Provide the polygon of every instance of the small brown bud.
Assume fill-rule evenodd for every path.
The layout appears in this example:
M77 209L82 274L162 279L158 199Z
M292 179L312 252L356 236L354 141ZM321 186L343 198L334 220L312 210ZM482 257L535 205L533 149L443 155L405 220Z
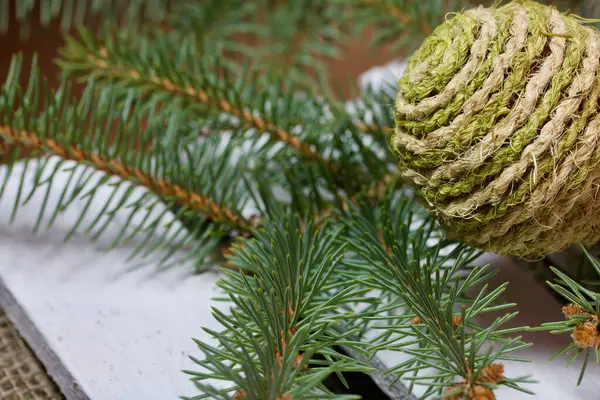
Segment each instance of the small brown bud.
M465 397L464 391L454 394L448 396L442 397L442 400L496 400L495 394L492 390L485 386L481 385L475 385L469 389ZM455 385L448 388L443 393L447 393L456 392L460 387L464 388L464 383L459 385Z
M567 317L575 315L588 315L590 314L585 311L578 305L574 304L570 304L562 307L562 311L566 318Z
M422 322L420 317L416 316L414 317L410 320L410 324L418 324Z
M479 382L494 383L498 383L504 379L504 365L500 363L493 363L482 369L477 380Z
M583 349L596 346L599 339L599 334L597 326L590 321L577 325L572 332L571 336L574 343L578 346Z
M293 364L294 368L298 368L301 364L303 360L304 357L302 353L301 353L296 356L296 357ZM305 365L301 368L305 368L307 366Z
M455 329L456 328L462 324L463 320L461 315L454 315L452 319L453 319L453 323Z
M463 399L463 391L459 393L450 395L442 397L442 400L458 400ZM454 392L460 388L461 388L465 389L463 385L456 385L449 387L445 390L444 389L444 393L449 393Z
M471 400L494 400L496 399L495 395L493 391L487 387L480 385L476 385L469 390L469 394L468 399Z
M232 398L235 400L247 400L248 398L247 392L243 390L239 391L237 391L233 394Z
M233 247L226 247L226 248L222 250L222 255L225 256L229 256L233 255L234 251Z

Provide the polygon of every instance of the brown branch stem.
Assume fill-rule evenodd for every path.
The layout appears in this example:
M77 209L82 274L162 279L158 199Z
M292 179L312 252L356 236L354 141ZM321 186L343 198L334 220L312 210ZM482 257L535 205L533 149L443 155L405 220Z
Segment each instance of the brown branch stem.
M284 129L269 121L248 111L236 107L228 101L224 99L214 99L210 97L206 91L201 88L197 89L190 86L182 87L177 85L167 78L163 78L153 75L149 78L144 79L137 70L119 65L111 66L107 60L92 55L88 55L88 61L92 62L95 66L96 71L99 70L117 75L125 75L134 80L141 81L149 81L174 95L189 97L199 101L203 104L214 108L237 118L245 124L258 130L269 134L275 140L284 142L309 159L319 161L326 165L334 174L337 173L336 165L324 159L314 150L308 145L302 142L296 137ZM108 55L104 48L100 50L100 55Z
M11 145L5 142L7 141L0 139L0 154L2 154L10 152L12 150L13 146L9 146Z
M46 149L64 159L80 162L86 162L93 165L99 170L111 175L135 182L147 188L156 194L163 197L174 197L178 203L190 209L196 210L215 221L221 222L245 231L251 229L251 224L230 209L218 204L211 199L190 191L179 185L170 183L162 179L155 178L139 169L127 165L117 160L109 159L99 154L87 152L75 145L64 145L51 138L41 138L34 132L12 130L9 126L0 125L0 135L16 145L33 151ZM11 146L11 142L5 145Z

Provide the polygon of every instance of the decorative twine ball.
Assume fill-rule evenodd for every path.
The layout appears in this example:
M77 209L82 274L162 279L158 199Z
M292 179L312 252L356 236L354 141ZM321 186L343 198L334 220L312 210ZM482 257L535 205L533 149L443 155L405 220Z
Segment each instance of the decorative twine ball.
M574 243L591 244L600 240L600 68L600 32L583 24L583 18L561 14L557 9L529 1L518 1L499 7L473 9L449 18L433 32L411 58L401 79L395 107L395 133L391 143L400 160L400 174L415 187L419 196L437 217L449 237L489 251L526 257L534 257L561 250Z

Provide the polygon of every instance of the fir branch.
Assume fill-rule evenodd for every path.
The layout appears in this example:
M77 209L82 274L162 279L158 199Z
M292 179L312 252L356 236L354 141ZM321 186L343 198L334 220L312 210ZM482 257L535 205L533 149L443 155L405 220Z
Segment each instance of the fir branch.
M116 80L130 87L141 87L150 92L162 92L172 98L182 99L193 107L202 106L218 113L223 113L237 119L247 128L255 128L259 133L266 132L272 140L284 143L297 151L308 159L318 161L334 173L338 170L335 165L325 159L307 144L302 142L287 129L268 119L267 115L258 115L255 110L247 110L229 100L232 96L224 87L211 79L219 72L218 66L213 69L197 61L188 59L188 68L182 71L177 69L179 65L171 61L172 57L164 47L158 45L151 56L155 59L137 63L122 54L133 50L126 40L105 37L106 47L95 44L90 32L79 30L83 42L79 43L72 39L68 40L67 46L62 52L63 60L58 63L64 70L109 80ZM152 68L151 65L155 65L158 58L162 68ZM189 50L188 57L196 52ZM239 100L240 94L232 94ZM195 75L186 71L196 71Z
M216 203L211 199L189 191L179 185L170 183L162 179L158 179L136 168L126 165L118 160L110 159L97 153L90 153L80 148L76 145L65 145L52 138L42 138L34 132L18 131L12 129L8 126L0 124L0 136L13 143L31 150L45 150L66 160L70 160L80 163L91 164L98 170L123 179L129 180L147 188L159 196L166 197L172 197L181 205L191 210L197 210L217 222L221 222L236 228L244 230L252 229L249 223L231 210Z
M20 69L21 57L13 58L7 84L2 87L2 99L0 99L0 136L4 139L5 149L9 151L12 146L35 153L50 153L67 160L93 165L98 170L134 182L165 198L171 197L182 206L191 210L198 210L213 219L244 230L250 229L248 222L226 207L219 205L209 198L185 189L181 186L153 176L141 169L105 155L84 148L76 142L72 143L64 139L70 136L76 140L80 138L81 132L73 135L58 131L56 125L40 124L38 129L51 131L40 134L35 131L28 131L19 127L28 125L26 121L36 110L39 87L45 85L36 74L36 63L34 61L27 94L20 94L20 88L16 84ZM74 106L65 102L61 95L57 95L56 105L49 101L44 111L50 114L62 110L65 117L75 112ZM73 123L81 129L85 130L84 114L78 113ZM136 136L142 136L137 132L127 140L135 144ZM68 92L68 88L63 84L57 93ZM123 122L137 124L138 119L129 120L127 116ZM94 93L93 86L88 86L87 95ZM42 115L33 119L44 120L46 116ZM19 105L18 110L10 110L15 105ZM46 87L44 95L48 98L49 94ZM12 111L16 118L9 117ZM65 130L73 128L64 125ZM29 104L33 98L35 104ZM79 108L85 107L79 104Z
M263 22L266 40L261 40L257 47L257 64L259 69L292 80L297 86L309 91L314 91L321 95L327 88L327 83L330 75L324 60L340 58L344 47L348 45L348 28L345 22L340 20L338 10L332 6L330 0L310 0L302 2L266 2L263 7L267 12Z
M105 74L107 78L122 77L126 77L134 81L133 85L137 84L141 86L150 83L156 85L155 89L164 90L175 96L187 97L202 104L235 117L244 122L247 126L256 128L260 131L268 132L275 139L284 142L304 155L309 159L315 160L320 157L307 145L302 143L294 136L285 130L271 122L266 122L262 117L254 115L247 111L244 111L234 106L225 99L220 99L210 98L206 91L202 89L196 89L190 86L182 87L178 86L168 79L152 75L145 79L134 69L123 69L123 66L119 65L111 67L106 60L90 56L89 60L96 75ZM100 48L100 55L106 55L107 53L105 48Z
M35 8L39 6L39 21L42 26L48 26L53 20L60 19L61 30L65 32L76 26L93 21L92 17L97 17L101 20L112 19L128 25L146 22L158 23L165 20L174 7L179 7L188 1L182 0L136 0L125 2L114 0L79 0L75 1L47 0L37 1L0 1L0 34L8 31L11 14L15 16L18 23L27 25ZM13 6L11 11L11 3Z
M243 175L248 168L246 155L233 153L239 142L219 136L211 136L191 146L189 142L166 139L172 136L171 129L179 129L179 115L174 113L168 123L143 123L153 114L139 113L134 103L120 103L125 108L115 107L116 101L110 89L97 90L91 80L78 101L69 99L70 85L66 82L53 92L40 77L34 64L26 93L18 86L21 57L15 57L6 83L0 90L0 137L12 147L0 190L0 197L15 171L15 166L21 155L26 167L32 159L37 163L30 194L24 193L24 171L14 198L13 219L20 206L26 203L36 191L46 190L46 198L58 173L67 172L75 186L65 187L48 223L48 229L61 212L78 198L87 201L84 209L67 238L81 228L85 234L94 232L92 239L98 238L115 217L113 207L129 209L129 215L121 231L112 241L111 247L129 241L136 236L146 236L133 251L132 257L139 254L146 256L156 250L169 247L166 256L159 262L162 266L178 249L189 248L187 255L203 268L208 253L232 231L243 232L251 231L258 221L243 217L241 212L250 198L244 187ZM83 226L90 205L101 186L110 187L109 201ZM39 214L35 230L40 226L48 204L44 202ZM67 161L73 162L83 168L70 167L61 172L61 165ZM136 185L149 191L137 196L133 190ZM50 154L61 158L58 163L49 163ZM102 174L102 178L93 180L94 173Z
M383 128L393 121L391 111L376 102L382 95L365 95L365 103L354 116L332 104L333 118L326 116L327 103L314 100L309 93L297 92L294 85L289 86L285 81L273 81L251 74L239 74L234 81L214 62L194 59L194 44L183 44L176 53L172 53L173 45L160 34L154 39L105 36L100 43L88 32L82 31L80 40L69 39L61 64L65 70L81 76L93 76L116 84L112 87L123 95L132 89L138 91L144 108L158 107L187 115L192 119L200 119L203 124L214 125L217 133L224 121L230 121L233 131L248 130L258 138L266 132L272 143L285 144L307 160L327 170L318 172L319 176L334 179L327 189L334 193L339 187L351 194L364 185L382 179L395 163L394 156L389 150L389 137ZM354 124L366 119L368 113L373 130L367 134L361 134ZM150 53L148 43L156 44Z
M184 4L171 14L165 24L175 33L175 37L180 40L193 35L197 43L202 44L196 49L200 50L198 57L223 53L232 59L240 55L249 56L255 51L255 46L249 45L240 40L241 35L249 41L266 35L265 29L255 20L259 11L269 11L261 9L261 1L229 0L202 0L204 1Z
M583 366L577 382L578 387L582 382L590 359L595 360L596 363L600 363L600 294L584 287L566 274L554 267L550 267L556 278L554 282L548 281L548 285L562 297L570 303L562 308L566 320L545 323L538 327L531 328L531 330L546 330L553 334L571 333L572 343L566 346L550 359L553 359L563 354L572 356L567 363L567 366L571 365L576 359L585 353ZM581 246L583 252L598 276L600 276L600 262L589 253L585 247Z
M393 50L401 50L405 55L409 53L444 20L448 12L463 9L469 5L468 0L432 0L416 1L394 0L336 0L342 7L347 6L347 14L345 18L352 18L356 32L360 32L367 27L375 28L371 44L377 46L390 45Z
M339 213L342 223L348 228L343 240L352 252L351 264L364 270L355 276L363 285L388 294L378 310L373 308L366 318L380 323L370 327L383 333L375 342L373 351L386 350L402 352L408 360L390 368L387 372L410 382L409 391L415 385L427 385L423 398L438 395L454 396L454 390L467 394L481 386L481 378L488 375L489 368L512 352L529 346L518 338L505 337L508 333L525 329L524 327L506 329L502 327L517 314L506 314L487 327L479 327L474 320L482 313L507 308L513 305L496 304L497 299L505 289L505 284L487 294L485 285L474 299L469 299L465 293L493 276L486 267L474 268L469 265L477 254L444 238L439 229L429 217L419 217L424 212L411 203L410 195L387 191L387 197L373 204L366 196L359 198L357 204L349 204L349 210ZM493 384L506 385L526 391L517 384L522 378L503 378ZM500 343L486 353L482 352L485 344ZM457 376L463 379L458 387L454 385ZM398 313L389 313L390 309L403 310ZM454 389L443 394L443 387ZM460 306L463 312L455 314ZM402 221L396 225L391 221Z
M214 315L224 328L222 332L207 331L220 343L217 348L201 342L196 342L206 358L202 360L191 358L201 367L202 371L188 371L203 393L193 399L215 398L262 399L356 399L356 396L331 394L323 385L323 381L328 375L345 371L370 371L369 367L336 351L334 346L344 345L355 349L361 354L366 354L359 343L353 341L357 330L349 329L341 331L335 328L344 320L351 318L348 314L341 315L338 311L343 305L359 301L370 302L370 298L364 296L364 290L358 290L339 279L335 271L340 267L344 248L336 246L336 237L341 231L316 230L307 222L304 234L300 230L301 222L297 217L280 215L272 222L267 222L254 238L243 240L243 245L236 245L229 261L241 269L254 271L253 277L231 272L220 283L234 306L228 315L214 309ZM230 386L223 390L218 390L203 382L209 378L229 382ZM228 398L225 393L234 393Z

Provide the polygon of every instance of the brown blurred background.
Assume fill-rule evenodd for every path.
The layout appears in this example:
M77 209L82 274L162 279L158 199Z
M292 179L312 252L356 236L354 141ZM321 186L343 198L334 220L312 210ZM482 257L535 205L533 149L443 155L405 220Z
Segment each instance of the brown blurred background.
M4 81L7 73L12 55L18 52L24 53L24 67L30 65L31 56L37 51L39 64L42 74L47 78L56 82L59 76L60 71L54 64L54 60L57 55L57 51L64 43L58 20L53 21L49 27L41 27L39 21L39 6L30 17L31 26L29 35L25 38L21 38L21 29L15 20L14 14L10 16L10 26L8 32L0 37L0 82ZM346 83L349 76L355 80L362 73L374 66L381 65L395 58L386 48L370 49L368 47L370 32L366 31L361 37L357 37L354 43L348 47L346 57L341 60L327 60L330 76L340 77L340 84ZM14 2L19 0L10 0L12 11ZM27 75L22 73L22 80L26 79Z
M39 21L39 7L37 7L29 18L30 24L30 34L25 38L21 38L21 27L17 25L13 10L9 17L10 25L8 32L0 37L0 82L4 81L8 70L11 58L14 53L21 52L25 54L24 65L25 69L29 64L33 53L37 52L41 71L44 76L52 81L56 82L60 73L54 62L58 49L64 42L62 33L59 27L59 20L55 19L48 27L41 27ZM384 47L373 49L368 47L371 32L367 28L351 45L347 47L345 56L340 60L327 60L327 64L331 77L335 77L340 85L347 84L349 78L355 81L359 75L372 67L381 65L395 59L401 58L403 54L395 54ZM583 2L576 0L541 0L541 2L555 5L562 9L569 9L578 13L581 9L581 4L586 5L583 10L586 17L594 17L599 8L600 0L583 0ZM493 3L497 0L474 0L472 5ZM9 9L14 10L14 2L23 0L9 0ZM445 0L439 0L441 8ZM22 74L22 79L26 79L27 74Z

